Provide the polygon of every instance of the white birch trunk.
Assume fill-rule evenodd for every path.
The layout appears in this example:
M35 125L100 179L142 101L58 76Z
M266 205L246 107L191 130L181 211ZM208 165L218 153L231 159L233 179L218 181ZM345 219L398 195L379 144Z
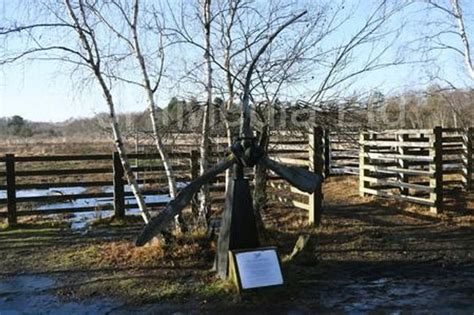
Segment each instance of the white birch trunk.
M160 155L168 182L170 196L173 200L178 193L173 170L159 131L158 128L158 124L156 112L156 103L154 97L154 91L152 87L144 58L140 46L138 36L137 25L139 9L139 1L136 0L134 5L133 22L131 26L132 30L134 51L136 57L142 74L143 86L146 92L148 104L148 109L155 139L155 145Z
M200 175L203 175L207 171L209 167L208 163L210 142L209 135L210 132L209 127L209 120L210 108L212 105L212 81L211 46L210 32L211 14L210 8L211 0L204 0L203 8L204 20L205 46L206 51L205 52L206 76L207 80L206 84L207 100L204 109L201 134L200 153ZM206 183L201 189L199 210L199 219L207 228L207 223L210 213L210 202L209 187Z
M148 223L150 218L147 208L135 177L130 166L123 141L115 112L115 105L110 90L105 81L101 72L100 66L98 49L94 37L89 40L85 35L78 18L72 7L70 0L64 0L65 5L69 15L75 27L76 33L77 33L84 48L87 52L89 59L89 64L100 86L109 109L109 115L113 132L113 135L115 146L122 164L127 181L137 202L141 215L146 224ZM86 22L85 15L82 5L80 1L80 7L85 26L90 29Z
M451 0L452 8L453 6L454 15L458 29L458 33L463 43L463 47L464 63L470 77L474 80L474 67L471 56L470 42L466 33L463 16L458 0Z

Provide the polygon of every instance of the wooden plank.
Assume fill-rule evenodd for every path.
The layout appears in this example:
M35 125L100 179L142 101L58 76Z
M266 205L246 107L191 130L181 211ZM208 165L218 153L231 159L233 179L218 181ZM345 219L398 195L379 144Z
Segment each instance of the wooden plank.
M369 146L377 146L384 145L394 147L408 147L423 148L427 148L431 147L431 143L427 142L410 142L390 141L370 140L366 140L365 142L364 140L364 145Z
M136 171L143 172L150 172L165 171L165 170L164 166L140 166L138 167L131 167L131 170L134 172L138 172ZM185 165L176 165L172 166L173 170L174 171L185 170L189 170L189 166Z
M397 154L392 154L378 153L367 152L369 153L366 153L366 156L371 159L390 159L397 160L399 159L409 161L416 161L431 162L433 159L433 157L420 155Z
M364 165L363 168L365 170L376 172L389 173L393 174L402 173L410 175L421 176L432 176L434 175L434 171L425 171L410 169L406 169L391 167L383 167L372 165Z
M462 135L458 135L454 136L443 136L442 140L444 145L445 142L446 143L461 143L463 142L463 138Z
M16 205L17 201L16 194L16 187L15 160L15 156L12 154L7 154L5 157L6 175L7 197L6 199L8 216L7 217L9 226L15 226L17 223L17 210Z
M464 150L461 148L457 149L442 149L441 151L442 155L460 155L464 153Z
M275 157L272 156L275 160L281 163L286 164L300 166L308 166L310 161L306 160L291 158L275 156Z
M360 144L359 166L359 194L362 198L365 194L364 192L365 186L365 181L362 179L368 175L365 169L366 165L367 162L368 164L368 159L366 155L369 151L369 148L364 144L367 140L369 136L365 133L360 133L359 146Z
M16 190L43 189L55 188L72 187L93 187L110 186L114 185L112 181L89 181L85 182L68 182L46 183L24 184L16 184ZM0 185L0 190L6 190L7 185Z
M461 132L464 130L460 128L441 128L442 131L440 132L445 133Z
M127 156L131 159L149 160L154 159L161 160L161 155L158 153L139 153L137 154L128 154ZM171 159L184 159L189 158L189 153L187 152L170 152L167 156Z
M383 197L391 198L404 201L420 204L428 206L433 206L434 202L429 199L422 198L418 197L401 195L389 192L367 188L364 188L364 193Z
M287 154L292 153L290 154L297 153L307 153L307 151L305 150L297 149L299 150L294 149L296 150L281 149L279 150L271 149L267 152L270 154Z
M49 202L53 203L58 202L62 202L70 200L84 199L103 198L108 198L113 199L113 192L102 192L100 193L85 193L79 194L57 195L37 196L19 197L15 198L17 203L30 202ZM162 189L141 191L143 195L164 194L169 194L167 187ZM225 189L224 184L220 185L211 185L210 188L211 191L224 191ZM124 196L127 197L133 196L133 192L124 192ZM7 202L7 199L0 199L0 204L3 204Z
M433 203L433 206L430 207L430 211L434 213L438 213L442 211L443 205L443 148L442 135L443 129L440 127L435 127L431 136L431 142L433 142L433 146L430 150L430 155L434 157L433 162L429 165L430 171L434 173L434 175L430 180L430 186L435 190L430 193L430 199Z
M310 194L300 190L299 189L295 187L290 185L290 192L297 194L302 195L306 197L310 197L312 195Z
M309 170L324 177L324 132L322 128L318 126L313 128L312 133L309 134L308 138ZM309 195L309 203L306 205L295 201L294 205L297 207L305 206L309 210L308 219L310 225L319 226L321 221L322 209L322 201L323 197L322 190L322 185L319 185L314 193Z
M118 152L114 152L113 157L113 195L114 213L115 217L120 218L125 218L125 211L124 204L125 206L124 190L124 186L125 182L123 176L124 178L124 171Z
M110 155L104 154L97 154L95 155L58 155L36 156L16 156L15 159L18 162L33 162L66 161L79 161L102 160L111 160ZM4 159L0 158L0 162Z
M307 144L306 141L300 140L285 140L277 141L273 140L268 143L271 145L276 145L274 144L281 145L305 145Z
M365 178L364 176L364 181L377 184L384 185L392 187L404 188L418 190L431 192L435 190L431 187L426 185L422 185L416 184L397 181L380 179L379 178L371 177L366 176Z
M24 171L20 171L16 172L16 176L49 176L56 175L60 176L61 175L73 175L92 174L111 173L113 170L109 167L105 167L103 168L93 168L75 169L71 169L49 170L44 170Z
M109 154L87 154L85 155L58 155L36 156L16 156L15 159L18 162L49 162L70 161L74 161L109 160L110 162L111 158ZM128 154L127 156L130 158L136 159L136 158L145 160L150 159L161 159L160 153L139 153L137 154ZM169 158L173 159L184 158L189 158L189 153L185 152L169 152ZM0 156L0 162L5 162L5 158Z
M473 154L474 152L473 146L474 142L474 128L468 128L464 136L465 148L464 147L465 153L464 157L465 173L464 179L465 185L465 189L468 191L474 189L474 182L472 179L474 164Z
M331 164L331 143L328 129L325 129L324 132L324 178L326 178L330 176Z
M307 210L311 212L314 207L310 204L308 204L301 202L293 200L291 202L293 206L294 206L301 209Z
M275 189L280 190L288 191L288 190L292 193L303 195L303 196L308 197L311 195L298 189L285 182L280 182L268 181L267 184L267 186L269 186Z
M358 175L359 173L359 168L357 167L337 167L333 166L332 168L331 166L331 173L335 175L345 174L352 175Z
M406 160L402 158L398 158L397 161L400 168L404 169L408 169L409 167L409 162ZM408 174L400 172L398 175L399 182L403 183L407 183L409 182L409 178ZM404 134L398 134L397 137L398 141L403 142L407 142L408 140L408 135ZM398 149L399 155L404 156L407 154L408 150L406 147L402 146L401 145ZM409 191L407 187L401 186L399 186L401 195L408 195Z
M443 178L443 186L452 185L458 185L462 186L466 183L462 180L444 180Z
M272 194L271 197L271 199L276 200L286 205L290 206L294 206L294 207L306 210L310 210L309 207L309 205L305 203L293 200L283 197Z
M388 135L395 134L405 134L409 135L426 134L428 135L433 133L433 130L431 129L399 129L397 130L385 130L381 132L377 132L377 134L383 135L386 134L390 134Z

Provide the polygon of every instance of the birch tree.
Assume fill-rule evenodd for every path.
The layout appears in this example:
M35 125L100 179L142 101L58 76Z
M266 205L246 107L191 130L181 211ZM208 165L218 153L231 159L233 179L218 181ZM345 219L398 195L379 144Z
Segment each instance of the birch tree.
M91 69L102 90L105 99L109 109L109 115L112 122L112 127L115 145L124 169L127 180L137 201L140 210L145 223L148 223L150 217L145 203L134 174L131 169L127 156L115 113L115 104L111 93L110 88L107 84L101 69L101 55L97 40L94 34L94 30L88 22L86 11L83 1L79 1L77 7L73 8L70 0L64 0L67 12L72 23L71 24L77 34L85 55L81 52L76 52L80 57Z
M455 77L447 75L443 70L451 69L452 65L443 60L443 57L447 57L451 60L449 53L458 58L462 62L468 82L464 82L467 86L471 86L474 79L474 67L472 56L471 38L466 21L466 16L473 12L468 11L471 7L465 2L458 0L438 1L426 0L422 2L428 6L429 16L426 23L427 27L423 29L424 39L428 45L422 50L426 52L429 77L431 81L439 82L437 90L430 89L429 93L442 96L442 101L449 111L456 126L466 126L464 117L461 112L460 107L454 96L456 94L448 91L453 91L460 90L460 79L463 75Z
M308 110L315 109L328 99L334 99L360 77L371 72L400 64L402 60L395 57L387 58L389 49L394 46L401 33L401 26L393 27L388 24L406 7L405 3L392 4L388 1L381 1L364 14L365 18L351 29L349 36L341 40L338 33L352 22L358 13L359 8L345 9L346 3L329 2L316 4L307 2L300 5L308 10L308 14L297 23L282 37L277 40L265 50L255 67L254 75L249 83L245 77L248 67L260 44L265 41L268 30L277 28L283 19L298 9L296 5L276 2L263 9L260 3L241 1L221 1L218 23L220 38L215 49L216 54L214 58L217 68L222 71L226 86L222 88L226 106L222 108L224 118L230 116L228 112L234 104L237 95L245 95L246 84L250 93L242 101L247 102L253 99L253 111L261 123L258 127L260 145L266 149L269 142L269 125L272 119L272 111L279 99L287 98L295 86L303 86L309 81L307 92L299 95ZM257 210L265 203L266 173L263 165L259 165L256 170L254 198ZM228 142L232 142L230 122L226 122ZM307 121L302 127L306 133L309 126ZM359 58L357 53L364 51L364 58ZM324 123L319 119L318 124Z
M155 82L151 82L150 75L140 43L139 37L138 24L140 13L139 0L134 2L128 16L125 4L115 1L100 3L91 3L85 0L64 0L63 4L52 2L42 2L41 13L36 15L37 21L30 23L21 20L13 21L10 25L4 24L1 29L0 35L3 39L3 43L8 47L8 41L13 41L25 38L26 45L19 50L4 49L1 60L1 64L8 64L30 58L59 62L72 66L72 73L84 70L84 75L91 74L102 92L109 111L109 115L114 142L124 168L127 180L136 199L144 220L148 223L149 215L134 174L131 170L118 121L116 111L116 102L112 91L114 82L119 82L138 86L143 89L148 100L148 107L155 137L156 146L161 155L168 180L170 194L173 199L176 194L176 185L170 163L157 128L156 107L154 96L160 84L163 68L163 47L158 47L160 65L156 77ZM134 78L127 78L118 71L121 63L127 62L130 55L135 56L142 79L142 83L138 83ZM129 53L107 39L107 32L111 33L128 47ZM127 35L122 32L122 28L114 26L114 23L128 26L130 31ZM118 15L109 15L112 9L119 11Z
M209 167L210 132L209 127L210 129L210 110L212 106L213 100L212 68L211 51L211 0L202 0L202 13L203 19L202 23L203 27L205 41L204 50L206 81L206 102L204 106L201 132L200 155L200 175L206 173ZM211 214L210 203L210 194L208 185L206 184L201 187L199 213L199 219L203 225L207 227L207 223Z
M447 18L453 22L452 27L444 29L435 34L430 36L434 41L433 49L446 49L460 55L463 60L467 75L474 81L474 66L472 58L472 50L469 35L466 28L465 19L462 6L459 0L450 0L448 5L446 5L442 2L438 1L427 0L428 5L447 17ZM445 35L453 35L457 36L458 44L451 44L445 37Z
M155 95L159 89L162 80L165 64L165 37L163 33L164 21L162 21L161 13L152 7L148 8L151 19L143 27L139 24L139 20L144 10L141 7L141 2L138 0L134 0L131 8L119 1L112 1L110 4L112 12L121 17L120 22L128 28L128 32L121 31L119 27L114 25L113 19L114 15L108 17L100 13L102 12L92 5L91 9L101 22L103 22L112 33L116 35L118 39L122 41L136 60L141 78L141 82L136 82L126 78L126 82L136 84L142 88L147 100L148 106L147 106L153 133L154 142L163 164L168 183L170 197L173 199L177 196L177 187L172 166L159 129L159 125ZM152 53L146 56L140 40L140 29L147 29L151 29L156 43ZM176 221L178 227L185 231L184 221L179 215ZM157 64L157 68L154 72L154 76L151 75L150 64ZM121 80L125 80L124 78L115 76Z

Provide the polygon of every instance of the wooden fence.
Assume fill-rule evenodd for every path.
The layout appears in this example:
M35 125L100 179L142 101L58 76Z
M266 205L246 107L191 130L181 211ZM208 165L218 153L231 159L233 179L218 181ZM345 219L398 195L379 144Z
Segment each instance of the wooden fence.
M16 225L18 216L59 214L111 210L119 217L125 216L125 209L137 208L135 203L125 203L126 198L133 196L130 191L126 191L123 171L118 155L114 154L30 156L16 156L10 153L0 158L0 163L4 163L6 169L0 172L0 191L6 191L5 197L0 196L0 209L6 205L6 211L0 211L0 218L7 217L9 225ZM307 167L313 171L322 173L323 166L322 145L323 132L321 128L316 128L306 140L295 140L294 136L271 141L269 154L283 163ZM136 164L131 168L138 176L147 205L156 210L166 205L167 200L151 202L146 200L147 196L168 194L167 189L161 188L167 184L158 153L147 153L129 154L129 159ZM293 189L290 195L282 185L282 180L274 174L269 176L269 184L272 188L269 192L273 199L278 199L308 211L310 224L318 224L321 213L321 204L322 194L320 190L314 194L307 194ZM174 150L169 154L176 177L176 181L185 184L198 176L199 155L195 145L189 145ZM61 193L57 195L21 196L25 190L51 190L57 188L78 188L84 191L69 193ZM224 173L211 185L211 197L214 204L224 202ZM110 199L108 203L87 205L76 207L60 204L73 200L105 199ZM225 144L213 146L212 162L216 161L223 155ZM37 209L43 204L48 204L47 209ZM253 173L248 173L248 178L253 179Z
M5 162L5 171L0 172L0 176L6 179L0 186L0 190L6 191L6 198L0 198L0 206L6 204L7 212L0 212L0 217L7 216L9 224L16 224L18 216L87 212L93 211L114 210L117 216L123 216L126 208L134 208L134 204L125 204L125 198L133 194L124 190L123 169L116 153L115 154L81 155L24 156L17 156L10 154L0 158L0 162ZM93 198L109 198L112 202L100 205L94 205L78 207L51 207L41 210L35 208L45 204L63 204L73 200L95 199ZM156 184L164 182L162 177L153 178L154 173L163 172L163 166L150 164L146 166L131 167L136 172L147 172L147 176L139 180L140 185L147 182ZM183 164L183 160L189 159L189 154L173 154L172 159L181 162L174 165L179 181L189 181L191 177L188 173L192 166ZM62 193L58 190L56 195L18 196L17 194L27 190L49 190L56 188L66 188L70 190L78 189L85 190L78 193ZM169 193L165 189L155 189L151 186L143 192L148 195ZM158 155L139 155L131 154L129 158L144 160L158 159ZM166 201L160 202L148 203L148 207L157 207L165 205ZM105 187L110 187L109 191L102 189Z
M307 136L307 140L280 139L274 143L269 152L269 156L282 163L288 165L302 167L324 176L325 164L324 154L327 152L324 148L325 144L324 136L324 132L322 128L316 127ZM277 177L273 176L268 184L271 188L269 195L272 200L276 200L286 205L302 209L307 210L309 223L318 226L321 220L323 196L321 187L314 194L309 194L301 191Z
M357 175L359 172L359 146L358 142L359 136L359 131L350 131L340 132L325 130L324 140L325 160L325 172L326 176L335 175Z
M359 189L361 195L367 194L392 198L428 206L432 212L438 213L443 210L445 199L444 195L453 187L460 186L467 190L472 189L473 149L473 129L463 130L437 127L429 130L394 130L377 133L373 132L366 132L360 134Z
M269 153L271 157L285 164L305 167L324 176L359 173L360 193L392 198L429 206L433 212L440 212L448 199L451 187L473 188L473 152L474 130L445 129L437 128L428 130L402 130L379 132L365 132L360 135L360 144L353 140L355 134L341 136L315 127L309 134L281 134L271 138ZM123 170L116 154L16 156L8 154L0 158L0 166L4 165L4 170L0 170L0 218L7 217L10 224L15 224L18 216L55 214L113 210L117 216L123 216L126 209L137 208L134 203L125 201L133 196L123 179ZM322 208L322 191L307 195L291 186L274 174L269 174L269 198L308 211L309 223L319 224ZM167 190L162 188L168 184L158 154L148 149L141 153L130 154L129 158L135 165L131 168L138 176L145 197L168 194ZM197 142L188 140L184 143L174 143L170 155L177 182L184 184L197 177L199 172ZM213 205L224 201L224 174L220 174L210 188ZM213 143L212 163L222 158L228 148L223 137ZM24 195L25 190L48 189L52 191L59 188L80 189L71 193L58 192L54 195ZM66 203L72 200L105 199L110 202L86 204L73 207ZM168 201L164 198L152 202L145 200L154 211L164 206ZM354 150L359 150L359 165L355 165ZM254 178L251 171L247 177Z

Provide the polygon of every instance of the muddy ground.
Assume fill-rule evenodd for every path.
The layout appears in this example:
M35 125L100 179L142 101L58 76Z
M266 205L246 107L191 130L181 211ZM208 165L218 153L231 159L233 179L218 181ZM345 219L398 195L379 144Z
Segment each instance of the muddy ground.
M286 284L282 287L251 292L238 295L231 284L216 279L211 269L215 244L207 235L194 233L178 237L173 244L163 245L158 242L144 248L134 248L132 242L143 225L138 221L116 222L103 222L84 231L72 231L63 223L30 221L17 229L0 230L0 314L9 313L16 314L46 312L62 314L105 313L124 314L132 312L153 313L245 313L253 314L270 313L283 314L338 313L400 313L407 312L472 314L474 309L474 228L472 194L462 207L437 216L428 215L424 210L389 201L381 202L372 198L357 196L357 178L342 177L330 179L325 185L325 210L320 228L314 229L305 226L306 218L305 213L295 209L272 206L265 211L264 218L268 230L265 245L277 245L282 258L290 253L299 235L311 233L311 239L301 256L283 265Z

